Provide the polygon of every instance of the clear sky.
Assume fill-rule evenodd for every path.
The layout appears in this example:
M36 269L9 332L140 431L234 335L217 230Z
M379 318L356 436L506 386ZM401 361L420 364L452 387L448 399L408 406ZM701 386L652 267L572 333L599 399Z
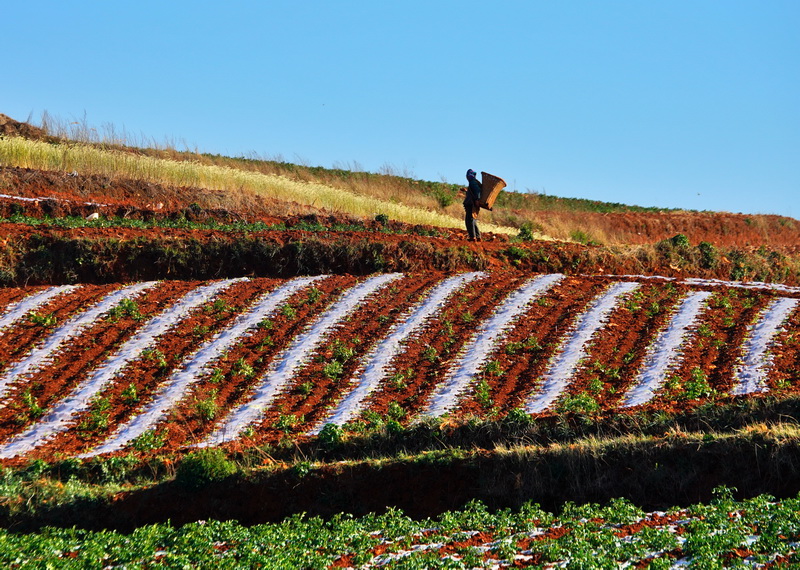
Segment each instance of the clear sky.
M135 0L57 1L27 0L3 2L0 41L4 62L0 96L0 113L37 123L43 111L64 120L85 120L92 126L114 125L117 130L211 153L260 156L313 165L380 171L387 168L423 179L463 183L467 167L503 176L511 189L647 206L800 216L800 0L654 0L402 1L234 1Z

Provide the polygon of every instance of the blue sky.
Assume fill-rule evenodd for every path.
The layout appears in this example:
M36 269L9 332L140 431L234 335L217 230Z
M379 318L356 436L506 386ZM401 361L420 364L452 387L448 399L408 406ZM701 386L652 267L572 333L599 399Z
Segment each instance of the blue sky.
M0 44L5 56L0 113L37 122L44 111L65 121L84 119L93 126L112 124L118 130L211 153L265 156L310 165L356 167L375 172L387 168L419 178L462 183L467 167L504 176L512 189L638 205L800 216L800 4L797 0L543 1L272 2L54 1L6 2Z

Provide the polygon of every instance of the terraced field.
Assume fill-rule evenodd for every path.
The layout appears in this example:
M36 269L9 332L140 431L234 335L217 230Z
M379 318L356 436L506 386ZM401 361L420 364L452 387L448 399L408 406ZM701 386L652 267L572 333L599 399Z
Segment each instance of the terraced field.
M797 221L781 217L631 209L623 206L562 201L575 211L540 212L541 200L511 195L482 221L484 242L467 242L453 185L290 165L63 141L0 116L0 235L0 559L7 567L231 567L365 568L646 567L662 568L781 567L798 563L800 474L800 265ZM578 238L566 243L539 234L548 227ZM18 141L19 132L46 142ZM608 235L607 246L590 237Z
M345 275L322 275L289 279L241 278L203 282L171 281L3 289L0 293L0 349L4 355L0 380L0 458L88 456L137 449L156 438L164 451L233 443L275 443L290 434L298 438L314 437L328 424L345 426L376 413L407 425L426 417L503 418L511 412L546 415L566 410L591 411L651 408L670 411L738 397L796 393L800 288L693 280L601 276L531 275L509 270L453 274L380 274L363 278Z

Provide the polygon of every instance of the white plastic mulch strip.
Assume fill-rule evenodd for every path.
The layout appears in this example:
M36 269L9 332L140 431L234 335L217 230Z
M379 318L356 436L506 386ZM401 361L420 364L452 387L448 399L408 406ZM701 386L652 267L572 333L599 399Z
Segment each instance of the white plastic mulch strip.
M686 278L681 282L690 285L698 285L719 286L752 289L767 289L787 293L800 293L800 287L787 286L779 283L757 282L747 282L727 281L714 279Z
M311 431L309 435L317 435L324 425L328 423L343 425L355 417L361 410L363 403L370 394L377 389L389 373L391 363L400 352L404 344L412 335L416 334L437 314L444 308L446 302L455 292L474 280L486 276L481 272L470 272L448 278L433 288L417 306L409 311L390 331L389 335L364 357L357 373L349 382L355 386L339 403L328 416Z
M174 327L194 310L228 287L243 279L232 279L217 282L200 287L188 293L174 305L153 318L102 365L86 380L78 385L68 396L57 403L54 407L43 419L12 439L0 448L0 458L6 458L24 454L44 443L50 437L67 429L72 418L89 407L92 398L108 385L110 381L117 377L129 362L136 359L161 336Z
M79 314L72 317L59 327L39 346L35 348L24 358L13 366L0 377L0 396L4 396L15 381L33 373L49 364L52 357L67 341L83 332L104 314L118 305L121 301L134 298L157 284L157 282L141 282L117 290L109 294L94 306Z
M264 295L245 313L236 318L230 326L201 345L197 351L187 357L180 366L161 387L145 410L118 428L116 432L100 446L80 457L89 457L117 450L144 433L163 419L168 411L181 400L189 386L196 382L209 372L210 365L219 358L235 343L258 326L260 321L273 315L290 296L313 283L328 276L314 276L293 279L275 290Z
M0 199L10 199L22 201L27 202L37 202L42 201L47 199L45 198L34 198L17 196L4 194L0 194Z
M476 374L480 373L485 361L515 322L528 308L534 300L564 278L563 274L550 274L531 280L514 292L497 308L492 316L480 326L477 332L462 352L463 356L448 373L444 381L433 393L428 404L421 414L424 417L436 417L450 412L458 403L461 396L469 386Z
M558 356L552 360L549 369L545 375L541 389L535 391L529 398L525 405L525 410L529 413L536 413L543 412L559 397L573 377L581 360L585 357L587 344L595 334L607 320L622 298L640 286L636 282L618 282L609 287L606 292L597 297L590 308L579 317L574 332L564 340L556 352Z
M744 289L764 289L776 291L789 294L800 293L800 287L768 282L752 281L731 281L715 279L699 278L681 278L653 275L615 275L607 274L606 277L622 279L651 280L659 280L693 286L715 286L728 287Z
M68 293L78 288L78 286L72 285L50 287L37 293L29 295L18 301L8 306L5 311L0 317L0 331L14 324L30 312L37 309L57 296Z
M247 426L258 421L277 395L282 391L298 369L305 364L326 336L369 297L390 283L403 276L399 273L392 273L373 277L354 287L344 294L302 334L294 340L291 344L269 367L258 383L254 395L235 410L200 446L216 445L236 439Z
M40 197L34 198L3 194L0 194L0 199L9 199L21 201L26 202L32 202L37 203L43 201L49 201L82 203L86 205L97 206L107 206L109 205L95 202L80 202L72 200L64 199L60 199L52 197Z
M680 356L680 349L687 339L690 330L705 307L708 299L713 293L705 291L699 291L689 295L685 298L667 326L650 346L645 358L644 367L635 378L633 386L628 392L623 400L622 407L629 407L643 404L652 399L664 382L667 374L676 365L676 361Z
M757 322L749 332L742 348L743 352L742 360L734 369L734 386L732 393L737 395L768 391L765 380L767 371L771 362L768 351L776 334L780 331L783 324L798 304L798 299L780 298L772 301L760 314Z

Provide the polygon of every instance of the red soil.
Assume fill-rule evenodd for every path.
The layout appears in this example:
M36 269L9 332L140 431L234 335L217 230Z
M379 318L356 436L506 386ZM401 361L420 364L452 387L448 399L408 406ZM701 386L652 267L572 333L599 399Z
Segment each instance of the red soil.
M110 354L127 339L150 317L172 303L197 285L197 283L173 281L163 283L135 299L142 318L137 320L131 316L123 316L117 320L109 317L98 319L79 337L71 339L56 356L55 365L38 371L20 382L15 383L9 396L10 403L0 410L0 437L7 438L25 428L34 418L30 416L21 397L28 389L40 407L46 409L67 394L97 365L99 360ZM92 288L107 293L112 287ZM85 309L89 302L84 302Z
M46 287L40 287L35 289L31 288L30 289L16 288L0 288L0 307L6 307L20 300L28 294L33 294L42 290L46 289Z
M533 219L544 227L568 227L580 229L598 241L609 244L652 244L680 233L686 235L693 245L705 241L720 247L728 246L753 247L768 245L786 253L798 252L800 247L800 222L791 218L775 215L750 215L722 212L671 211L667 212L617 212L611 213L556 211L545 211L539 215L533 214Z
M41 199L35 203L0 197L0 217L20 212L31 216L87 216L95 212L104 216L150 220L185 218L191 221L263 221L267 223L280 223L292 217L305 215L328 216L329 212L313 207L267 199L257 195L242 195L235 202L224 192L185 187L177 188L136 180L8 167L0 167L0 194ZM518 218L530 217L553 235L559 236L566 228L579 229L599 242L611 245L633 245L652 244L680 233L686 235L693 245L705 241L720 247L756 248L765 245L784 253L797 253L800 249L800 223L790 218L774 215L749 215L720 212L691 212L687 211L598 213L588 211L549 210L511 212ZM346 216L337 216L341 222L357 221ZM375 230L378 226L371 220L366 223ZM393 229L404 225L391 222ZM227 209L220 208L219 204L228 204ZM3 126L0 114L0 133Z
M110 292L118 288L118 285L99 286L95 285L86 285L66 295L58 296L36 310L34 314L41 316L52 316L55 320L55 324L47 326L35 323L30 320L19 320L0 335L0 355L6 366L10 365L18 361L34 346L48 337L55 329L77 313L97 302ZM35 288L36 292L42 288Z
M608 408L618 405L638 369L642 365L648 345L642 339L653 338L666 323L670 312L686 289L682 286L672 286L645 282L612 312L606 326L599 330L588 348L584 365L577 370L574 381L566 392L572 396L586 392L596 398L601 407Z
M363 357L444 274L407 275L373 296L326 338L253 430L234 447L299 438L340 399ZM218 374L199 379L159 428L166 440L163 451L178 450L205 437L228 412L249 399L253 387L274 359L344 291L357 281L353 276L335 276L316 282L316 295L304 289L288 300L294 312L279 311L268 323L244 338L215 364ZM567 277L531 305L487 360L493 367L476 373L472 387L455 412L454 417L501 417L524 402L538 384L556 350L588 303L613 279ZM98 394L108 404L104 411L108 425L92 425L92 411L76 415L73 427L32 453L43 458L71 455L88 449L103 441L114 428L145 407L156 389L192 350L226 326L260 295L281 283L272 279L258 279L233 285L158 340L153 350L128 365L121 376ZM451 297L439 315L417 336L406 342L387 382L369 398L363 410L407 424L422 409L435 386L441 382L480 323L489 317L502 299L529 277L521 273L499 272L472 283ZM660 395L644 408L678 410L694 407L716 397L728 401L733 372L747 329L764 305L779 294L773 291L717 287L695 331L690 334L683 351L684 359ZM613 311L608 321L594 336L567 394L590 393L604 410L616 407L640 368L647 347L666 323L675 304L684 293L698 288L650 279ZM21 396L28 389L40 407L48 409L153 316L201 283L170 281L146 292L136 301L145 319L100 319L58 352L53 364L18 382L10 393L8 404L0 409L0 438L7 439L33 420ZM800 311L794 312L772 348L771 387L777 393L797 392L800 381L796 365ZM9 363L20 359L50 332L32 323L21 323L0 334L0 344ZM86 286L51 301L47 307L61 322L80 308L92 304L116 286ZM684 398L684 390L701 376L719 395L707 394L695 400ZM331 379L323 372L324 365L339 357L344 373ZM207 400L216 411L213 420L203 416L197 403ZM481 380L488 386L489 403L474 390ZM7 294L9 301L20 296L18 290ZM800 293L780 293L784 296L800 297ZM130 399L130 386L134 386L135 398ZM294 425L284 419L295 416Z
M569 330L573 318L582 311L587 303L607 284L606 280L567 278L536 301L503 343L504 349L497 352L489 361L498 364L490 371L482 371L478 376L479 381L485 381L489 389L489 398L483 402L473 395L459 406L462 413L480 416L497 412L502 416L512 409L521 406L537 385L537 380L546 370L549 358L565 331ZM516 349L516 343L526 346L532 344L541 348Z
M218 362L217 368L224 377L223 381L215 381L207 376L192 387L189 394L172 414L175 420L168 425L169 442L168 446L172 448L202 441L215 427L214 421L203 418L197 409L197 402L211 398L219 413L212 419L216 421L224 417L225 413L235 409L243 399L249 396L255 383L263 376L268 366L304 328L309 325L327 303L336 298L339 292L353 285L355 280L348 276L335 276L317 282L312 286L322 293L318 300L312 301L308 291L301 291L291 297L287 304L294 309L293 315L280 311L273 316L269 328L260 329L228 351L224 359ZM253 371L248 374L241 371L246 365Z
M91 429L70 430L53 438L40 452L47 454L52 450L70 455L86 451L110 435L113 429L126 421L134 414L140 412L158 387L183 360L187 355L197 348L201 340L223 329L258 295L274 287L274 280L254 280L235 284L195 311L169 334L163 336L140 358L128 364L120 381L111 385L98 394L98 398L107 399L109 404L106 413L107 425L92 425ZM90 418L92 412L89 410L76 416L73 424L80 426ZM130 397L130 386L134 386L135 398Z
M348 385L359 364L359 356L369 351L403 313L401 308L413 306L423 293L441 279L441 275L429 274L421 278L406 277L391 284L386 295L377 295L363 305L329 337L320 346L315 359L297 373L290 387L278 398L273 406L267 411L256 432L249 439L253 443L275 442L284 437L286 431L304 433L324 417L327 405L338 400ZM342 373L337 377L324 374L324 366L337 358L337 354L342 365ZM292 414L298 422L289 430L274 427L281 417ZM351 349L354 356L347 358ZM387 303L387 295L392 299Z

